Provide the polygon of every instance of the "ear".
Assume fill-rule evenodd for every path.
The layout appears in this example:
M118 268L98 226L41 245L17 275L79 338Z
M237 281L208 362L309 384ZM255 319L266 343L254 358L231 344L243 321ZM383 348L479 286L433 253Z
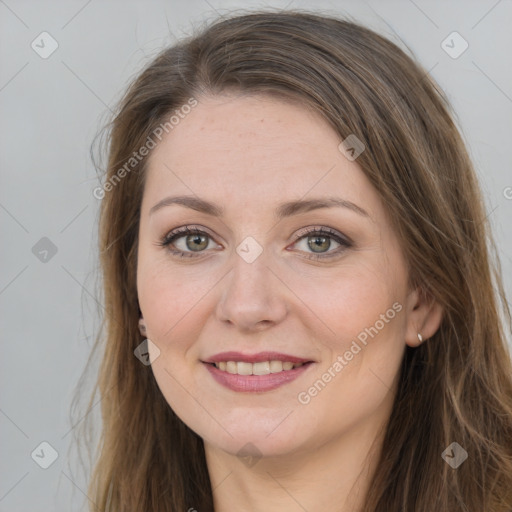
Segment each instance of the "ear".
M146 328L146 324L141 314L141 316L139 320L139 330L142 336L146 337L147 335Z
M412 347L416 347L421 344L418 333L421 335L424 341L433 336L439 328L443 314L443 308L431 295L426 293L420 286L410 292L407 299L406 314L407 312L407 321L405 337L406 344Z

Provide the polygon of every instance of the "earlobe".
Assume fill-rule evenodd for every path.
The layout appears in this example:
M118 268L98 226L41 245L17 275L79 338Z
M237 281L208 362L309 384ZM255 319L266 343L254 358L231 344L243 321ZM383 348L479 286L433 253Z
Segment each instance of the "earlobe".
M139 330L142 336L146 336L146 325L144 319L141 317L139 320Z
M435 334L439 328L441 324L443 313L443 308L432 296L426 293L420 287L410 294L407 313L408 314L405 340L406 344L412 347L416 347L425 342Z

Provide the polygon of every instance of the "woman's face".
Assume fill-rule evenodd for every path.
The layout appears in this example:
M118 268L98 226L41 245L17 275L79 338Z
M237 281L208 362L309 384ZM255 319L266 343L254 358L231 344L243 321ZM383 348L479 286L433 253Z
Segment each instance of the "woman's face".
M154 375L165 398L176 414L210 446L235 455L244 450L264 455L279 455L306 452L357 433L374 434L388 419L396 389L397 377L406 343L414 344L416 292L408 290L405 262L381 200L355 161L347 158L338 147L341 140L323 119L298 106L265 97L206 97L163 138L150 157L141 211L137 277L139 303L146 325ZM178 195L188 198L188 205L170 200ZM176 230L181 230L169 244L162 245ZM201 233L183 233L186 226Z

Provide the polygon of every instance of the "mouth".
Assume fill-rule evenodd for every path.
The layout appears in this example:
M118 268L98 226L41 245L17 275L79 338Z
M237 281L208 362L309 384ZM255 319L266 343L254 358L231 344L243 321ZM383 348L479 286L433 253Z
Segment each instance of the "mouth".
M243 392L261 392L273 390L296 379L315 363L314 361L299 358L294 356L272 352L266 352L253 355L246 355L235 352L225 352L202 362L216 382L234 391Z

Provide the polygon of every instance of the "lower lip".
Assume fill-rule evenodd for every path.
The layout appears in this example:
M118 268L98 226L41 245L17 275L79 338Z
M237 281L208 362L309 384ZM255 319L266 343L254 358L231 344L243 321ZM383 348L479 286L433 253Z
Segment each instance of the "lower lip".
M273 373L266 375L246 375L231 374L225 371L220 370L214 364L203 363L216 381L222 385L234 391L241 392L259 392L270 391L294 380L304 373L312 364L310 361L295 369L282 371L278 373Z

